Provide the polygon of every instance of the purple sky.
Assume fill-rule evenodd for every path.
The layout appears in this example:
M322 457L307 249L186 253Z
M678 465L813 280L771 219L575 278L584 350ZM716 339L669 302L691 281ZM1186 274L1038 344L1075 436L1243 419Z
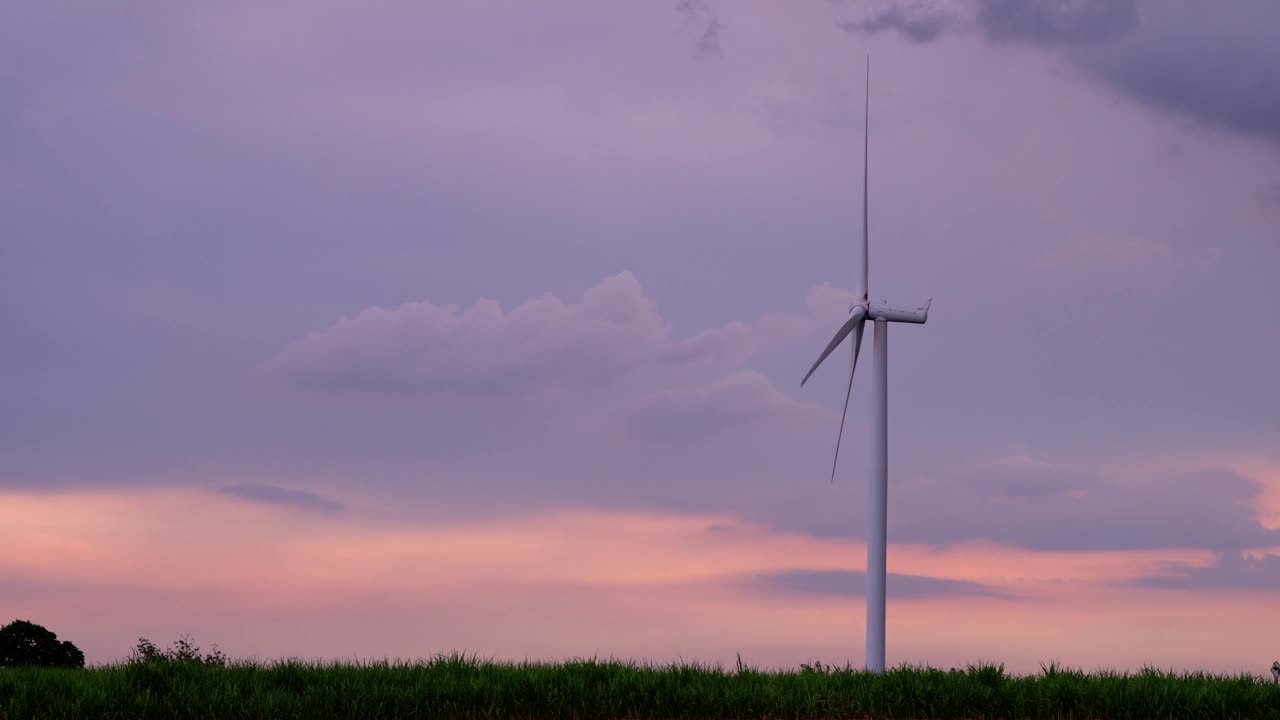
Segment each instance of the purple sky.
M1280 326L1271 316L1280 248L1280 5L1244 0L1221 9L1187 1L711 2L600 4L578 1L355 5L311 0L195 9L163 3L10 3L0 15L0 500L50 513L73 499L190 491L282 511L316 532L375 516L389 528L488 527L584 508L631 517L723 517L788 538L859 543L864 535L870 375L858 373L837 484L827 482L843 387L843 356L800 390L798 381L845 315L858 264L864 59L870 53L871 295L902 304L935 298L927 326L895 326L891 352L891 542L942 550L974 544L1021 553L1208 553L1213 562L1096 581L1098 614L1138 592L1185 600L1187 616L1280 590ZM795 563L723 580L734 594L859 598L861 550L849 550L849 569ZM70 557L21 562L0 552L0 621L41 614L55 588L83 580ZM99 635L70 605L59 633L84 644L92 662L120 656L137 636L202 630L196 618ZM902 569L899 596L972 604L1017 595L977 577L932 577ZM581 646L524 639L493 653L574 654L632 646L603 632ZM73 524L16 539L99 542ZM848 655L861 658L861 607L849 605ZM1047 658L1054 650L1031 641L992 652ZM762 655L790 658L781 641L758 639ZM289 654L267 639L243 653ZM1267 663L1225 651L1214 663ZM159 526L145 537L181 549ZM350 655L340 639L313 652Z

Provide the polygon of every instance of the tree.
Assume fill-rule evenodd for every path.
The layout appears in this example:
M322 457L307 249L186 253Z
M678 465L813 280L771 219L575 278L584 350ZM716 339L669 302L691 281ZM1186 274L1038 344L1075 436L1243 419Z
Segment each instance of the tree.
M200 656L200 648L193 643L189 635L185 635L172 644L172 648L167 651L159 650L156 645L143 636L130 655L129 664L176 663L192 663L222 667L227 664L227 658L215 643L212 652Z
M55 633L41 626L25 620L17 620L0 628L0 668L22 666L84 668L85 660L83 652L69 641L58 641Z

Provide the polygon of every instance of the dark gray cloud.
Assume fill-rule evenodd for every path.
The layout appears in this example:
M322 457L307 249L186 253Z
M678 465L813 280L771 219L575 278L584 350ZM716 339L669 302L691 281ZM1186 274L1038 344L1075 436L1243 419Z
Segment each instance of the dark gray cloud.
M1216 128L1280 142L1280 43L1276 42L1275 28L1280 26L1280 4L1263 0L1242 0L1222 7L1176 1L1144 3L1141 29L1099 49L1097 53L1081 53L1075 61L1096 73L1112 88L1148 106Z
M894 2L866 13L861 17L844 17L836 21L837 26L848 32L859 32L873 34L889 30L896 31L909 40L915 42L928 42L935 39L957 21L956 15L940 4L917 0L913 2Z
M980 0L976 18L986 37L995 42L1018 41L1047 46L1064 45L1094 45L1133 31L1138 28L1138 13L1136 0Z
M720 19L715 10L704 0L679 0L675 6L677 12L684 16L685 29L693 27L698 36L695 46L696 55L701 58L712 58L721 56L720 33L726 26Z
M346 508L343 504L313 492L286 488L262 484L234 484L217 488L222 493L239 498L256 502L286 505L307 509L337 512Z
M867 590L866 573L861 571L827 570L792 570L753 576L747 583L758 588L789 593L831 595L863 597ZM889 573L886 582L886 593L889 597L906 599L960 595L994 597L1009 597L1006 593L979 583L930 577Z
M720 42L720 32L727 26L714 17L707 25L700 36L697 45L698 53L700 57L719 57L722 53Z
M1213 566L1205 568L1175 565L1168 568L1176 574L1172 576L1141 578L1132 583L1144 587L1190 589L1223 589L1280 590L1280 555L1266 553L1259 558L1252 558L1241 552L1222 552Z
M999 43L1018 42L1047 47L1096 45L1137 30L1139 23L1137 0L977 0L975 5L952 2L934 2L927 0L886 0L870 6L865 3L858 7L844 5L844 16L835 23L846 31L873 34L891 30L914 42L929 42L952 30L959 30L972 22L988 41Z
M1068 58L1119 93L1153 109L1221 129L1280 142L1280 45L1274 41L1274 28L1280 25L1280 4L1263 0L1242 0L1223 7L1179 0L1150 0L1146 2L1020 2L1016 0L984 0L977 18L986 37L993 41L1018 41L1045 47L1064 47Z
M873 34L894 29L913 42L928 42L971 23L986 40L995 44L1019 44L1061 51L1064 57L1117 92L1148 107L1232 132L1280 141L1280 98L1276 78L1280 76L1280 43L1274 42L1274 28L1280 25L1280 4L1264 0L1242 0L1223 7L1173 0L979 0L970 19L945 9L959 6L898 0L884 4L860 18L837 22L847 31Z

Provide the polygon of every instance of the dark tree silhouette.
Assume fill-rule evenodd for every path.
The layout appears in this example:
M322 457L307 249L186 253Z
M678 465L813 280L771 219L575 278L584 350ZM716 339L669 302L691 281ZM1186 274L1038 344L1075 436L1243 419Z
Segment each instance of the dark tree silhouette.
M84 653L69 641L58 641L55 633L41 626L25 620L16 620L0 628L0 668L6 667L27 666L75 668L83 668L85 664Z
M189 635L185 635L172 644L172 648L167 651L161 650L147 638L142 637L130 655L129 664L180 663L192 663L222 667L227 664L227 656L214 644L213 651L201 657L199 646L195 645Z

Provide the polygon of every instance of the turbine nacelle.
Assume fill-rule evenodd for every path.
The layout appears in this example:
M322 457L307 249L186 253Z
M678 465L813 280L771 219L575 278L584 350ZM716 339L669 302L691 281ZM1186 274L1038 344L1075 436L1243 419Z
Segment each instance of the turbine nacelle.
M851 304L848 318L801 381L802 387L825 359L850 335L854 335L853 348L854 356L853 363L855 367L865 321L880 321L922 324L926 322L931 303L931 299L922 306L911 308L880 302L871 303L867 301L857 302ZM854 367L850 367L850 385Z
M871 320L885 320L891 322L922 324L926 322L931 302L931 298L924 304L914 308L893 305L883 301L871 303L867 311L867 317Z

